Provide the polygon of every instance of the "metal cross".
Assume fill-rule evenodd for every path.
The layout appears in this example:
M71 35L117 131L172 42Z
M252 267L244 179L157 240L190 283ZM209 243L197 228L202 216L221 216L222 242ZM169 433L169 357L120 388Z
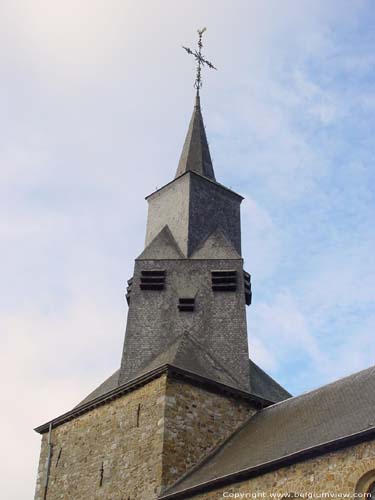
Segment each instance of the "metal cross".
M199 90L202 86L201 73L201 68L206 64L209 68L217 70L217 68L202 55L202 46L203 48L202 40L202 36L204 32L205 32L207 28L202 28L204 29L198 30L198 50L193 51L189 48L182 46L189 54L193 55L197 63L197 67L196 78L194 86L197 90L197 95L199 95Z

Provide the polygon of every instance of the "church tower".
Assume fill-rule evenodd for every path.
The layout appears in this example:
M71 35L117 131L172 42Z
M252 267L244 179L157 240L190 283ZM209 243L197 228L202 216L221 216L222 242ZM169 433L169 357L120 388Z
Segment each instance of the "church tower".
M259 409L286 398L289 394L249 359L246 322L246 308L251 302L250 275L244 271L241 250L240 205L243 197L216 181L202 116L198 90L192 115L175 178L146 198L149 206L145 247L135 261L133 277L129 279L126 298L129 306L125 338L120 368L73 409L36 429L43 436L35 500L93 500L154 500L232 434L245 420Z
M146 372L163 362L193 372L198 375L246 391L250 389L246 320L245 308L251 297L249 274L243 271L243 261L241 255L240 206L243 197L216 182L203 122L198 95L174 180L147 197L149 208L146 235L146 248L135 261L134 276L129 282L128 294L129 310L119 381L123 384L141 372Z

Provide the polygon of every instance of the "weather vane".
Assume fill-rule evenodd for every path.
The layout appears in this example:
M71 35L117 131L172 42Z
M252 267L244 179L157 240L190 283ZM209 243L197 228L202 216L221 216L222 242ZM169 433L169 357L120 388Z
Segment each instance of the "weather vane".
M208 29L204 27L204 28L198 31L198 50L193 51L189 48L182 46L189 54L193 55L197 63L197 67L196 78L194 86L197 90L197 95L199 95L199 90L202 86L201 72L201 68L206 64L209 68L217 70L217 68L202 55L202 46L203 48L202 40L202 36L204 32Z

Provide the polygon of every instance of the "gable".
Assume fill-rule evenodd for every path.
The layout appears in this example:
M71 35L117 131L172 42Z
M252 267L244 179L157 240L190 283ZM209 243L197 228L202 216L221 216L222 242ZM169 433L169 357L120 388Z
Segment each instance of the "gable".
M241 257L236 250L233 245L226 237L221 229L217 228L209 235L193 253L189 258L196 259L241 259Z
M137 260L169 259L176 259L185 258L181 251L168 226L169 225L165 225L159 233L155 237L140 255Z

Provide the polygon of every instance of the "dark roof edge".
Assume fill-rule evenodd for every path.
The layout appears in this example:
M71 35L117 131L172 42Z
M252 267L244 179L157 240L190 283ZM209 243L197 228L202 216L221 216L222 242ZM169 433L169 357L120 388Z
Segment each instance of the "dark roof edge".
M185 379L189 379L194 382L207 386L211 388L217 392L230 394L230 395L251 401L256 404L259 408L263 408L274 404L274 402L266 399L254 393L248 392L219 382L205 377L190 371L177 367L173 365L169 365L169 368L172 373Z
M176 492L159 496L157 500L167 500L188 498L195 494L200 493L243 481L295 463L334 451L336 451L375 438L375 426L371 428L330 441L286 455L274 460L267 462L220 477L208 481Z
M105 403L110 400L116 399L125 393L135 389L158 377L168 369L166 364L147 373L129 381L122 385L80 406L76 407L71 410L52 420L35 428L35 431L42 434L49 430L49 426L51 423L53 428L54 428L87 412Z
M138 257L133 260L138 261L147 261L145 260L151 261L155 260L160 261L179 261L183 260L188 261L208 261L206 260L213 261L243 261L244 263L244 258L242 257L220 259L218 258L204 258L206 259L200 258L194 258L184 257L186 256L179 258L163 258L157 259L155 258L151 259L147 258L147 259Z
M205 385L221 393L227 393L233 396L245 399L251 401L261 408L274 403L259 396L221 383L204 377L197 374L169 364L165 364L122 385L80 406L75 408L48 422L39 426L34 429L38 433L42 434L48 431L51 423L54 428L87 412L93 409L121 396L126 393L143 385L166 372L174 374L184 379L188 379L201 385Z
M188 170L179 176L175 178L174 179L145 197L146 201L147 200L155 194L159 192L177 180L188 174L191 174L196 176L199 178L203 179L212 184L213 184L218 187L223 189L228 192L234 195L242 200L245 198L241 195L221 184L211 179L199 174L198 173L191 170Z

